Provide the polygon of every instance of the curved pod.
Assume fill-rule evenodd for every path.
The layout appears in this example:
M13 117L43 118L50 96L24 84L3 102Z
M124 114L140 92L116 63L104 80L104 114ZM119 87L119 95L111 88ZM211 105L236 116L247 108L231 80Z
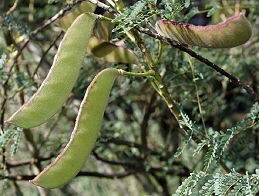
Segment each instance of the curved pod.
M98 38L94 36L92 36L89 41L88 47L87 48L87 52L94 55L96 57L108 62L118 62L135 64L139 64L139 60L135 53L131 50L123 47L122 46L118 46L114 44Z
M65 34L63 39L59 47L56 55L54 59L53 64L47 76L36 93L7 120L5 122L13 124L20 127L27 128L31 128L39 125L45 122L55 114L60 108L67 98L73 87L78 75L85 53L85 48L87 47L97 16L90 14L85 13L78 16L76 20L72 24Z
M55 21L55 24L61 28L65 33L67 29L68 29L76 18L81 14L88 12L93 13L95 10L97 6L96 5L91 3L88 1L83 1L76 9L71 12L67 14Z
M216 25L202 26L197 26L189 24L185 24L177 22L165 20L160 20L156 22L156 29L158 33L166 37L174 40L182 44L187 44L207 48L228 48L235 47L241 45L245 43L249 40L252 35L252 30L251 26L249 22L242 13L239 14L228 19L224 22Z
M50 189L59 187L67 183L78 174L78 173L87 159L94 145L100 128L108 98L113 84L118 74L118 69L109 68L102 71L96 76L87 89L85 96L81 104L79 112L76 121L74 129L71 136L70 140L64 149L53 162L49 165L37 176L33 180L29 181L35 184L35 185Z

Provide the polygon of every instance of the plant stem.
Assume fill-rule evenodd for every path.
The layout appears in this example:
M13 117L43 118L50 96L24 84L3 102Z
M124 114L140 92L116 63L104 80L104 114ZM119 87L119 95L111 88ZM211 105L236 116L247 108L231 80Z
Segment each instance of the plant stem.
M110 22L112 22L113 19L106 17L102 15L98 15L101 21Z
M204 120L203 115L201 104L199 95L198 91L198 87L195 79L194 67L192 62L190 58L190 56L188 56L188 60L191 68L191 71L192 75L195 88L197 101L198 102L198 106L202 122L204 131L205 132L205 136L208 138L209 137L206 127Z
M121 69L117 70L119 71L120 75L127 75L137 77L153 76L155 75L155 72L152 70L147 71L149 72L139 73L128 72Z
M156 66L149 52L146 48L143 41L142 40L139 35L135 30L130 31L132 32L135 38L135 44L139 47L142 52L146 62L149 66L150 69L155 72L154 79L155 77L155 83L158 88L157 92L158 92L160 96L164 99L167 105L171 112L175 117L181 130L185 135L189 135L188 134L186 130L188 130L188 127L187 127L181 123L182 118L181 113L179 109L176 104L170 96L169 92L165 86ZM194 133L192 129L191 128L192 134L192 138L197 144L201 143L201 139ZM230 170L222 160L220 158L219 163L224 170L229 173L231 171ZM208 146L204 146L204 149L207 153L208 149Z
M159 40L159 49L157 57L154 62L154 65L158 65L157 64L161 57L163 49L163 42Z
M171 98L169 93L163 82L162 78L160 75L156 66L157 62L154 62L142 39L140 37L137 31L133 30L132 31L132 32L135 38L135 43L140 49L141 50L146 62L151 70L155 73L154 77L156 86L158 87L159 91L158 90L159 95L161 95L167 104L171 112L175 117L175 118L177 121L180 128L182 128L182 126L180 122L181 119L180 112L176 104ZM161 51L159 51L159 55L158 58L160 58L159 56L161 55L162 47L160 46Z

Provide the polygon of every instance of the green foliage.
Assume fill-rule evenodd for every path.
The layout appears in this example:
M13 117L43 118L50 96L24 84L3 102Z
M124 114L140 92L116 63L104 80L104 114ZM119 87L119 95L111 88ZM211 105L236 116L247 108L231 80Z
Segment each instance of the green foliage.
M148 0L140 0L132 6L131 6L128 8L122 13L112 20L113 23L120 23L111 31L115 32L121 30L125 33L128 31L129 31L136 26L139 25L147 19L159 13L158 11L154 10L148 10L146 6L148 2Z
M221 8L221 6L217 5L215 5L211 8L210 9L207 14L206 16L209 17L211 17L217 10Z
M194 125L192 121L192 119L191 121L187 114L184 114L183 112L181 113L182 119L181 121L182 125L183 125L189 128L186 132L187 132L186 136L184 136L182 140L184 145L178 148L175 154L174 153L174 157L178 158L187 146L191 140L194 127Z
M10 150L11 152L11 156L12 156L16 153L19 143L21 135L22 129L17 127L15 127L15 131L13 135L14 142L13 143L11 146Z
M188 8L190 5L190 0L185 0L184 3L185 8Z
M52 4L53 3L58 2L58 0L48 0L48 4Z
M6 59L7 57L5 53L4 52L1 56L0 63L0 82L3 84L7 79L6 74L4 70L4 68L6 64Z
M9 29L7 30L16 30L22 35L28 35L30 33L25 25L21 24L19 21L18 19L18 21L13 18L13 17L6 14L3 15L3 20L0 24L0 29L7 28Z
M201 142L197 144L197 147L194 151L193 156L197 155L208 142L208 141L204 139L205 140L201 140Z
M161 13L164 19L171 20L173 19L175 14L176 14L180 11L187 5L189 4L188 1L189 0L186 0L182 2L181 1L176 3L174 0L168 0L170 1L163 0L162 1L161 5L165 6L164 7L163 11L162 9L161 12Z
M11 152L11 156L12 156L16 153L20 139L20 137L22 130L21 128L15 127L13 130L9 129L6 130L3 135L0 136L0 148L6 148L11 139L13 139L14 140L12 145L11 146L10 150Z
M199 195L216 195L220 196L227 195L254 195L256 192L253 190L258 189L258 182L259 178L258 174L254 174L250 175L247 174L243 175L238 173L233 169L230 173L224 174L220 172L215 173L213 176L207 175L202 172L198 174L194 173L190 174L190 176L184 180L182 184L178 188L173 196L187 195L191 195L192 193L196 193L195 189L197 184L204 184L199 191Z
M182 141L184 145L181 147L179 147L174 155L175 158L179 157L185 149L191 140L192 138L192 131L188 130L187 133L188 134L184 137L183 137Z
M259 106L257 102L252 106L252 107L250 111L245 118L241 121L235 126L230 129L227 130L226 133L219 136L220 140L219 141L219 146L217 150L217 157L220 158L225 148L233 136L236 135L242 131L244 131L248 129L248 127L253 126L255 126L252 124L257 123L255 124L259 123L254 121L258 118L259 112Z
M155 15L162 14L162 16L166 19L172 19L176 13L177 14L180 11L185 7L189 7L190 3L190 1L188 0L178 3L167 1L162 1L161 6L163 6L166 8L160 10L156 9L149 9L147 6L148 3L152 4L153 7L157 3L151 0L139 0L141 1L137 1L133 6L131 6L128 8L122 13L112 20L113 23L120 23L113 29L113 33L114 32L121 30L125 33L133 28L138 25L140 25L148 19L154 16ZM186 17L188 19L189 19L193 16L198 13L198 9L194 7Z
M205 177L205 173L203 172L199 172L201 173L196 174L198 173L191 173L189 177L185 179L181 185L180 185L176 191L172 196L191 195L192 191L193 188Z
M14 132L12 130L8 129L8 131L7 129L3 135L1 135L0 140L0 147L2 148L6 148L6 146L7 146L9 142L12 138L14 134Z
M233 136L233 131L231 130L226 130L228 131L224 134L223 135L220 140L219 143L219 147L217 149L217 156L219 159L222 154L225 148L229 142L230 140Z
M216 152L218 145L216 142L215 137L216 139L217 134L212 134L214 135L210 135L209 138L209 148L205 156L204 164L204 168L205 172L206 172L214 159L216 154Z

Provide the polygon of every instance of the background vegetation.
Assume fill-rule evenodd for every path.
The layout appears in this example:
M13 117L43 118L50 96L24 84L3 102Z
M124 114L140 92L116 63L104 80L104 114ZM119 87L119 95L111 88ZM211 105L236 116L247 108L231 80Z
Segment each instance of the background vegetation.
M137 11L135 16L122 16L135 24L155 32L149 24L154 25L162 16L178 21L205 25L209 23L217 23L242 11L252 24L253 36L245 45L229 49L207 49L164 44L162 56L156 66L171 97L177 104L182 117L181 124L186 127L183 132L164 100L152 87L145 77L119 77L112 90L98 139L91 155L79 175L68 184L61 188L52 190L41 189L27 182L32 178L56 157L69 139L80 103L87 87L96 73L107 67L114 67L133 72L140 72L139 66L125 63L109 63L87 54L73 92L62 109L48 122L36 128L22 130L16 127L5 124L4 120L35 92L45 77L51 65L63 32L54 22L53 16L61 17L78 6L81 1L64 0L54 1L24 0L26 1L1 1L0 57L0 116L1 134L0 193L4 195L173 195L255 195L259 190L259 167L258 98L259 44L258 40L259 28L259 4L258 0L186 1L151 1L141 1L144 6L137 5L132 1L124 2L124 7ZM112 42L122 40L125 46L136 53L144 66L149 67L140 49L120 29L112 34ZM159 52L159 41L141 31L140 37L154 60ZM218 68L208 66L206 59L240 80L235 81L219 72ZM144 13L149 13L149 20L136 21ZM250 86L253 93L246 91L238 81ZM150 14L150 10L156 10L155 15ZM99 7L95 13L103 13ZM199 59L197 53L203 58L203 62ZM196 54L192 58L189 54Z

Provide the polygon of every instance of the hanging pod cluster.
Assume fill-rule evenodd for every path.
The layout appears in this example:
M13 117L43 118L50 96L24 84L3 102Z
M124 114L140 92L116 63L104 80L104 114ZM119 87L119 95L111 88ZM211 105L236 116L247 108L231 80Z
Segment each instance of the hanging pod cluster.
M35 94L8 119L5 122L24 128L30 128L38 126L50 119L63 105L72 89L79 73L87 47L94 54L108 61L119 60L134 63L138 63L138 59L134 54L127 50L110 44L109 39L104 41L97 41L91 37L97 17L95 14L87 13L83 13L76 18L66 32L60 44L52 66L47 76L40 87ZM88 87L84 98L81 104L74 128L69 142L56 159L34 178L31 182L36 185L45 188L57 188L67 183L76 176L87 159L95 143L100 127L109 95L114 82L119 73L118 69L108 68L99 72ZM248 41L252 33L251 26L243 14L239 14L220 24L203 27L161 20L156 23L156 28L159 34L160 34L184 44L196 45L201 47L214 48L226 48L240 45ZM110 58L103 54L103 50L110 54L111 49L113 52ZM115 54L125 55L120 60ZM106 50L101 49L105 45Z
M97 16L90 13L84 13L77 17L65 34L59 47L52 66L47 76L40 87L34 95L5 122L10 123L23 128L31 128L39 125L45 122L49 119L60 109L67 98L77 78L85 53L88 43L94 27ZM108 68L98 73L87 89L85 96L81 104L73 132L69 141L64 149L53 162L48 166L37 176L31 182L38 186L45 188L56 188L65 184L77 175L80 170L87 159L95 143L101 124L108 98L113 84L119 72L117 69Z
M252 35L252 30L251 26L249 22L242 13L239 14L228 19L224 22L216 25L202 26L197 26L189 24L185 24L177 22L166 20L160 20L156 22L156 29L159 34L176 41L181 44L185 44L207 48L228 48L235 47L241 45L245 43L249 40Z

